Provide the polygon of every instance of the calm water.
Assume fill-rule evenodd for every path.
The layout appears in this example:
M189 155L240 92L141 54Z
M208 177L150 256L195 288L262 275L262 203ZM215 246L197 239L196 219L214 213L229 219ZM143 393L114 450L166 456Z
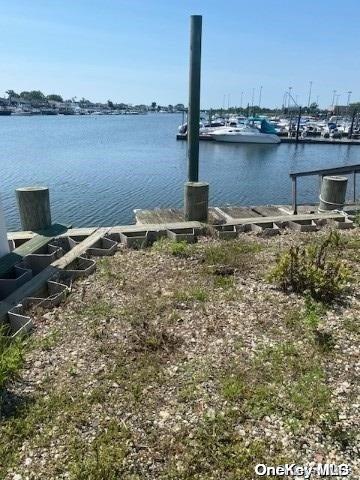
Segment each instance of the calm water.
M187 175L186 143L175 139L177 127L181 122L181 115L157 114L143 116L72 116L0 117L0 156L1 174L0 187L9 229L19 229L19 222L14 190L19 186L48 185L50 189L53 219L58 221L69 222L76 226L109 225L133 223L133 208L181 207L183 198L183 185ZM344 165L358 162L360 147L325 145L239 145L202 142L200 149L200 179L210 182L210 201L212 205L245 204L290 203L291 185L288 175L289 171ZM316 201L317 180L303 179L299 186L299 201Z

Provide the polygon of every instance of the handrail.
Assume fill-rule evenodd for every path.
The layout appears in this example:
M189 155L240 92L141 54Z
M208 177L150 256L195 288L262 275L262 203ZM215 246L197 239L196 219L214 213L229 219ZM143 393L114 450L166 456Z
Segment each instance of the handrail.
M360 172L360 164L356 164L354 165L350 165L338 167L320 169L308 171L296 172L291 172L289 175L292 181L292 203L293 213L297 215L297 177L311 176L318 175L320 179L320 188L322 179L325 175L342 174L353 174L353 202L356 203L356 172Z

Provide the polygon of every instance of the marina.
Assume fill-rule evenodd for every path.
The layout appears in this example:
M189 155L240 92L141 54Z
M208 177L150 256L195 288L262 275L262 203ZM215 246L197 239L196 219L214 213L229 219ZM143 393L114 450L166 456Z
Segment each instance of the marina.
M224 9L206 2L206 44L202 46L203 15L190 15L188 104L162 105L153 100L183 99L184 14L191 6L141 2L107 2L105 6L71 4L29 6L16 2L5 7L6 66L5 81L14 84L0 99L0 160L1 166L0 216L0 477L6 479L131 480L241 480L263 475L284 476L341 475L358 479L358 379L360 214L359 187L360 102L350 102L357 71L352 56L347 60L353 74L347 73L345 47L358 31L357 21L346 18L346 37L337 35L338 56L328 32L340 20L341 10L314 6L296 12L258 4L233 2ZM241 106L231 106L231 93L224 94L222 108L209 108L225 89L237 91ZM338 84L329 107L318 97ZM234 51L249 52L236 68ZM310 33L308 26L320 12L322 21ZM339 103L347 85L347 103ZM142 103L129 103L135 94ZM202 47L206 65L202 71Z
M17 187L30 184L48 185L51 191L53 212L56 219L71 219L74 225L81 227L129 224L133 221L133 209L180 208L183 203L183 182L186 177L186 141L176 141L174 133L181 122L182 114L151 114L146 115L100 116L59 116L1 117L0 144L0 158L2 166L2 197L9 230L20 230L14 191ZM358 162L357 144L348 144L346 140L321 140L321 147L315 143L286 143L287 139L278 145L236 144L207 141L200 142L200 169L202 177L211 183L209 199L211 205L243 205L288 204L291 200L291 183L289 177L290 172L354 164ZM306 178L300 181L298 202L303 203L314 203L317 199L317 180ZM349 189L350 199L352 188L350 184Z
M281 136L281 143L292 144L306 144L329 145L360 145L360 139L336 138L310 137L300 138L297 139L294 137ZM213 137L209 135L205 134L200 134L199 139L202 141L215 141ZM186 134L180 134L179 132L176 136L176 140L187 140Z

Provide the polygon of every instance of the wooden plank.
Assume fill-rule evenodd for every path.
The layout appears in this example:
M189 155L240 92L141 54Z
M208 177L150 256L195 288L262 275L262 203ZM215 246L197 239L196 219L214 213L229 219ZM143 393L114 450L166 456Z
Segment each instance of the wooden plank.
M32 238L37 235L37 234L31 231L20 231L16 232L8 232L8 234L7 235L9 240L28 240Z
M220 212L226 215L227 218L233 218L231 219L240 218L260 217L262 216L254 211L253 211L251 207L237 206L224 206L226 207L221 207L217 209Z
M252 217L244 218L238 218L228 223L236 225L257 223L268 223L270 222L279 223L291 221L311 220L322 219L344 219L344 216L340 214L336 214L315 214L293 215L272 216L266 217L260 217L256 218Z
M202 229L205 225L196 221L191 221L187 222L176 222L164 223L158 224L160 223L141 225L140 224L132 225L117 226L110 228L108 234L117 234L129 232L145 231L151 231L156 232L165 231L168 229L177 229L181 228L183 229L187 228Z
M88 236L93 234L98 228L99 227L91 227L87 228L72 228L67 231L66 234L60 236L75 236L73 237L82 236Z
M278 206L272 205L266 205L264 206L256 206L252 207L252 210L260 215L265 217L270 216L278 216L283 214L285 212L282 212Z
M226 223L226 219L222 212L218 208L214 207L209 207L208 212L208 223L212 225L220 225Z
M54 262L51 265L56 268L63 269L82 254L102 237L109 232L110 228L106 227L107 228L100 228L72 249L65 255Z
M162 209L158 209L148 210L139 209L135 209L134 211L136 222L136 224L140 224L144 225L149 224L158 224L172 222L180 222L184 221L184 213L182 209L171 209L173 208L166 209Z

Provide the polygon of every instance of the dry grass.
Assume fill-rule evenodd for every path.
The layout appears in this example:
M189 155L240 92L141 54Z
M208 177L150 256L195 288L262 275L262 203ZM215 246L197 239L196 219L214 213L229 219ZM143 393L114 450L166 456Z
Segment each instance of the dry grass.
M357 364L360 306L356 296L348 299L348 305L325 308L304 298L279 292L265 280L269 268L274 265L276 253L294 242L316 237L290 234L278 239L261 239L251 235L229 243L206 239L194 245L176 245L163 241L144 251L120 251L112 258L99 260L97 273L78 283L65 304L49 313L38 313L34 335L25 343L25 366L18 381L8 385L13 412L0 423L0 477L9 480L16 474L35 479L141 480L145 479L168 480L246 480L254 478L254 465L261 462L269 464L323 462L352 464L354 478L359 467L358 450L359 420L356 407L358 392ZM345 232L349 247L343 252L349 267L356 271L357 232Z

